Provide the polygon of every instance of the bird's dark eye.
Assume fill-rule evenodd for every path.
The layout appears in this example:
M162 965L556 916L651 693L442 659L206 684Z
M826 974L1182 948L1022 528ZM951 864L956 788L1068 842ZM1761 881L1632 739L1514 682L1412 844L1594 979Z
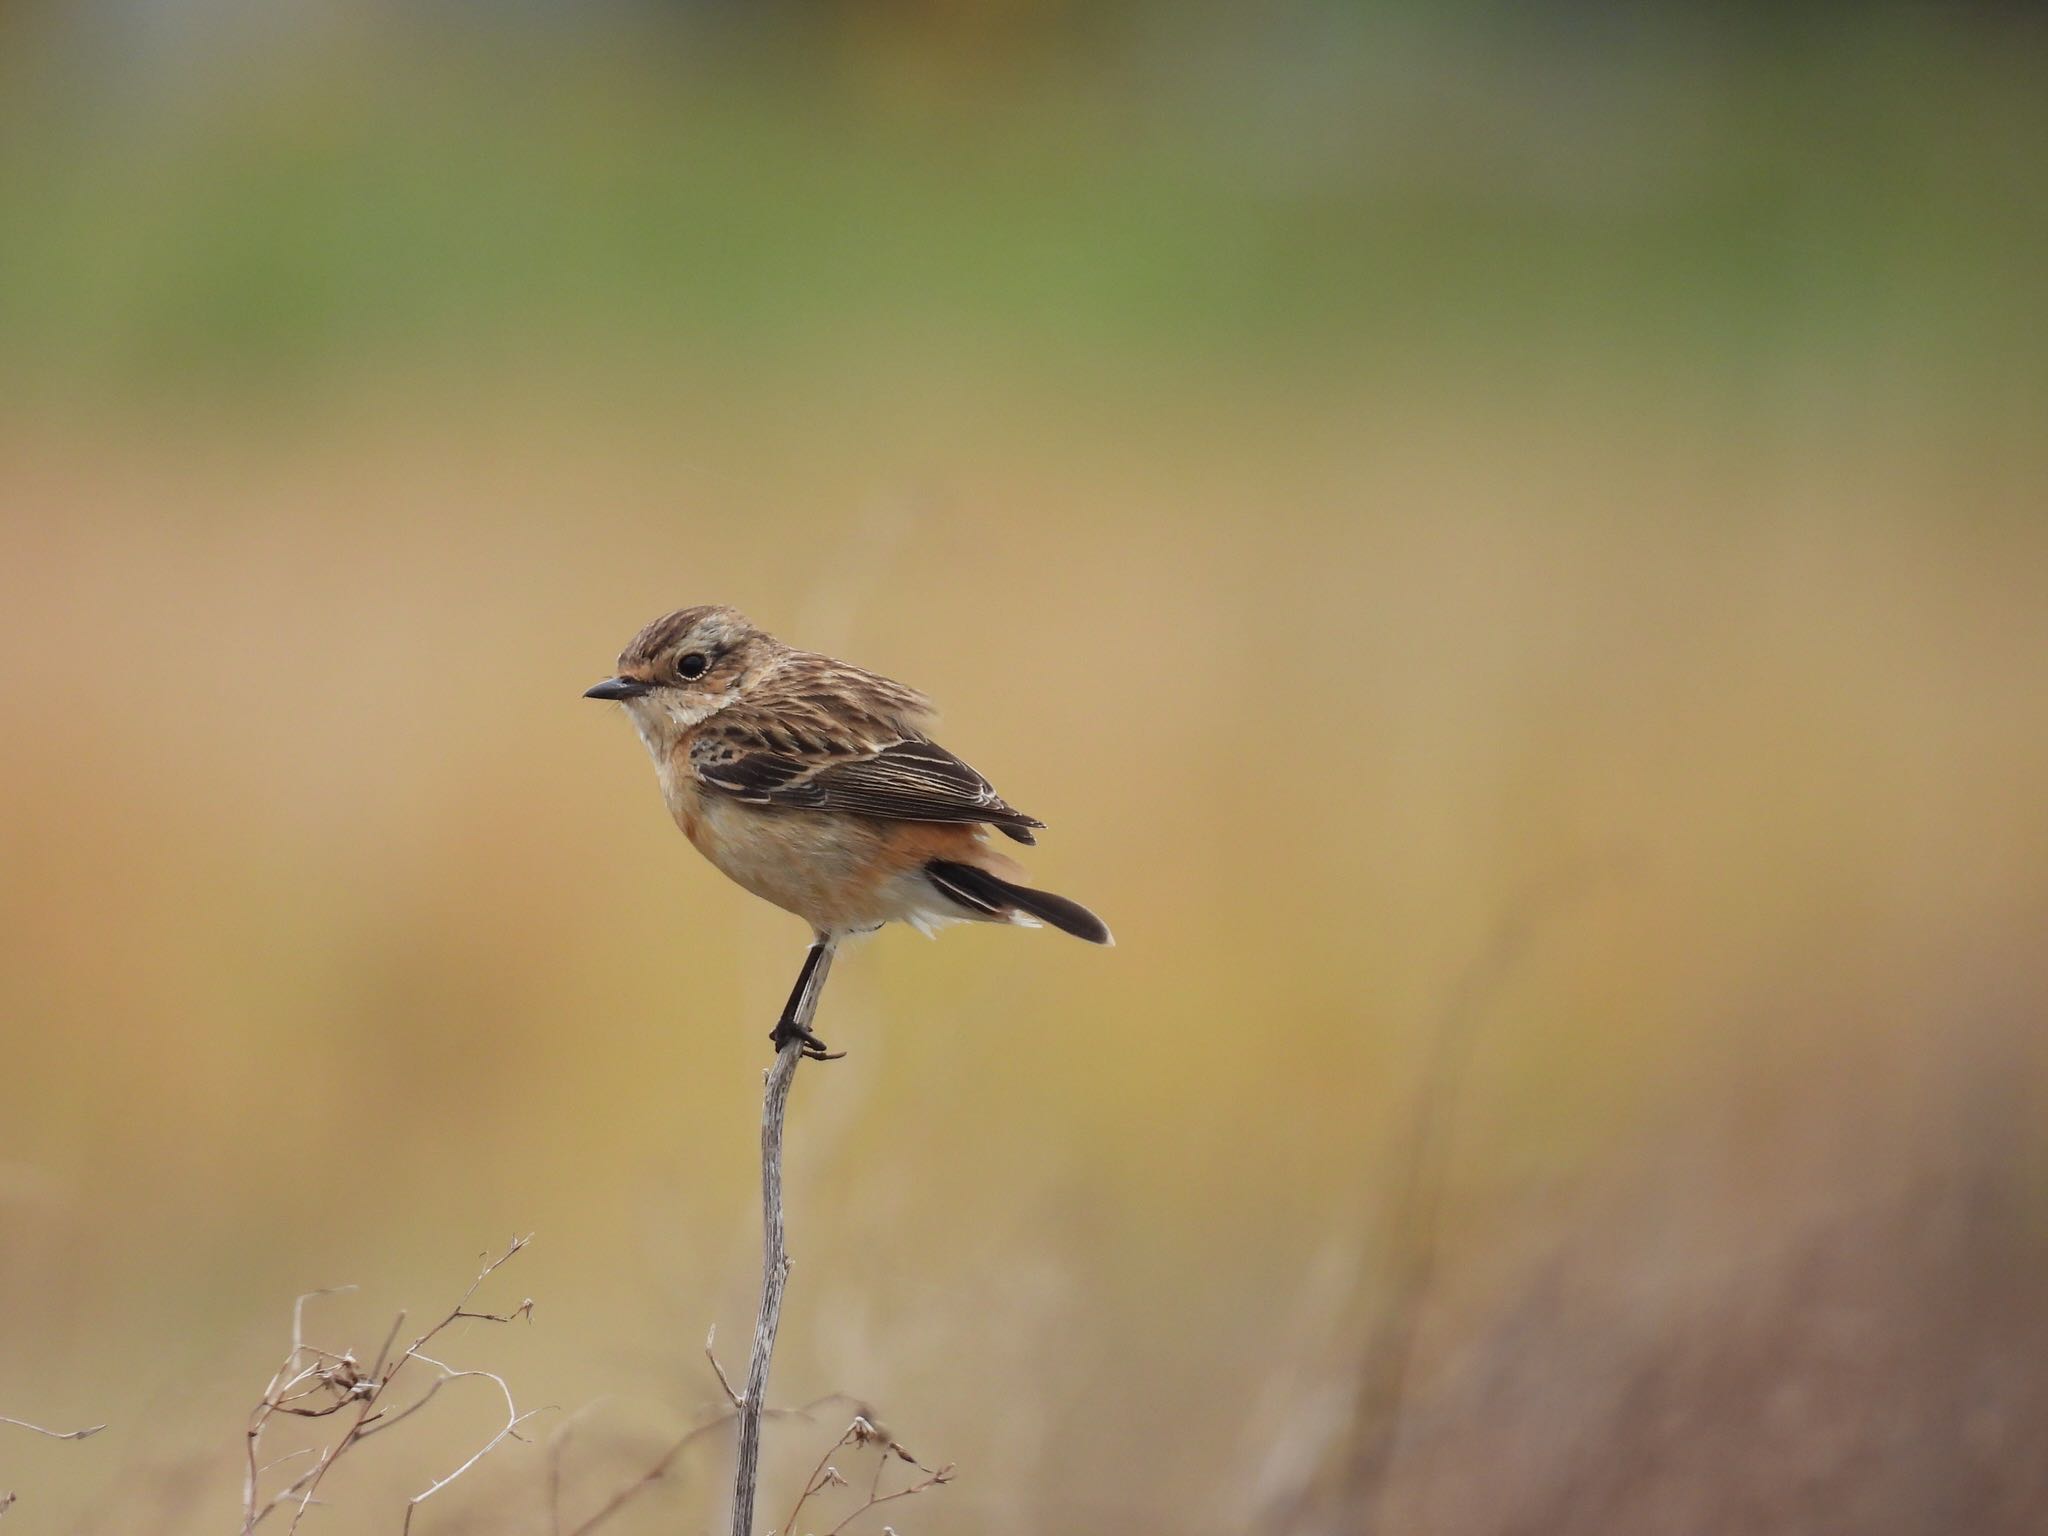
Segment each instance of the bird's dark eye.
M682 656L677 663L677 670L683 678L693 680L701 677L709 668L709 659L702 653L692 652Z

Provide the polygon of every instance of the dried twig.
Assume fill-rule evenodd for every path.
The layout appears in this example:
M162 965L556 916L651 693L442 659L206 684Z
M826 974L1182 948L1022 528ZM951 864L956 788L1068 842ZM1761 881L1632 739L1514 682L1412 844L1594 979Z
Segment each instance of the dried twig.
M715 1324L707 1331L704 1352L724 1394L733 1408L738 1411L742 1406L742 1400L732 1385L715 1353Z
M54 1430L32 1422L0 1414L0 1423L29 1431L35 1434L62 1441L77 1441L86 1439L99 1433L108 1427L105 1423L69 1431ZM0 1518L4 1516L16 1501L16 1495L10 1491L0 1491Z
M753 1513L757 1490L761 1415L790 1264L785 1245L781 1164L784 1119L793 1076L803 1054L802 1042L794 1037L780 1049L767 1075L762 1126L762 1176L764 1227L764 1256L762 1290L744 1394L737 1403L739 1423L731 1529L734 1536L752 1536Z
M367 1371L351 1351L335 1352L304 1342L304 1305L309 1299L336 1293L334 1289L304 1293L294 1304L291 1346L251 1414L246 1434L243 1536L248 1536L274 1512L291 1508L289 1532L296 1532L320 1485L335 1463L362 1440L393 1427L421 1410L450 1381L476 1377L493 1381L504 1396L508 1421L480 1450L407 1502L403 1530L408 1531L417 1506L468 1471L507 1438L522 1439L518 1427L540 1410L518 1411L508 1384L494 1372L456 1368L424 1352L426 1346L451 1325L463 1319L500 1323L531 1317L532 1299L506 1313L471 1311L468 1305L484 1282L531 1240L523 1236L512 1241L501 1255L484 1263L453 1309L397 1355L391 1353L406 1314L400 1312ZM292 1452L265 1464L260 1459L261 1438L274 1417L324 1418L354 1410L340 1434L324 1447ZM414 1361L438 1373L418 1398L393 1413L384 1406L395 1384ZM300 1455L314 1455L314 1463L266 1499L260 1496L264 1473Z
M27 1430L49 1438L66 1441L75 1441L87 1439L105 1430L108 1426L104 1423L70 1431L58 1431L31 1422L0 1414L0 1423Z
M732 1509L731 1536L751 1536L757 1488L762 1411L790 1263L784 1240L782 1177L783 1127L791 1085L833 957L832 945L827 940L814 968L806 972L810 984L795 1001L793 1025L766 1076L761 1137L764 1250L762 1290L744 1394L737 1402L739 1425Z
M552 1440L550 1473L551 1529L555 1536L587 1536L634 1500L664 1480L688 1448L739 1419L740 1401L714 1351L715 1331L706 1338L705 1353L732 1410L683 1432L636 1480L616 1490L594 1513L564 1532L560 1510L561 1475L560 1456L568 1431L582 1411L565 1422ZM851 1408L858 1416L872 1420L874 1411L867 1403L842 1393L832 1393L797 1408L763 1408L763 1418L792 1418L811 1423L817 1411L831 1404Z
M600 1508L566 1534L586 1536L633 1499L662 1480L690 1446L731 1421L738 1421L731 1528L734 1536L753 1536L763 1418L779 1416L764 1404L790 1262L785 1243L782 1172L783 1135L790 1092L833 955L832 942L823 939L803 973L785 1019L784 1040L765 1078L762 1129L763 1280L744 1392L736 1389L715 1352L715 1329L707 1334L703 1352L732 1411L686 1432L637 1480L617 1490ZM863 1406L799 1495L786 1535L807 1499L833 1481L843 1481L829 1463L832 1451L850 1445L884 1444L885 1453L870 1486L867 1502L842 1521L837 1531L875 1505L910 1496L950 1480L953 1468L928 1469L879 1430ZM920 1483L885 1494L881 1492L881 1473L891 1454L927 1474ZM550 1482L551 1529L560 1536L560 1436L551 1451Z
M856 1520L878 1505L914 1496L951 1481L956 1470L951 1462L937 1468L926 1466L866 1416L858 1413L840 1439L827 1449L805 1483L782 1528L783 1536L793 1536L806 1503L828 1487L851 1485L832 1463L833 1453L846 1448L863 1449L872 1445L882 1447L862 1504L844 1516L826 1535L838 1536ZM891 1463L901 1461L926 1474L922 1479L887 1494L880 1492L884 1475Z
M444 1372L429 1391L429 1396L445 1382L470 1377L488 1379L498 1386L503 1396L508 1417L506 1423L488 1442L452 1471L437 1479L424 1491L408 1500L401 1532L409 1536L413 1515L418 1506L468 1471L507 1438L523 1440L517 1431L520 1425L546 1408L536 1408L522 1413L517 1409L509 1385L496 1373L479 1370L458 1370L415 1349L410 1356ZM492 1321L505 1321L510 1319L493 1317ZM475 1316L459 1312L458 1316Z

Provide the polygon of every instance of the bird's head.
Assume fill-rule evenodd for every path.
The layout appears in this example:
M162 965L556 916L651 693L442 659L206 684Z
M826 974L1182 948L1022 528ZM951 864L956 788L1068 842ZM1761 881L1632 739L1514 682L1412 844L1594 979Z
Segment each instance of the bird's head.
M586 690L584 697L623 703L651 748L658 750L672 744L681 734L734 701L784 648L731 607L701 606L675 611L644 627L620 654L615 675Z

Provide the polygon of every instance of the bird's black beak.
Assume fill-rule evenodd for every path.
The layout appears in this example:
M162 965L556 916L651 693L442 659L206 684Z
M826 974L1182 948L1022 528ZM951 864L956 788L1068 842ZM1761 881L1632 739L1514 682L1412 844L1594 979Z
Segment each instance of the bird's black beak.
M586 690L583 695L587 698L608 701L623 701L643 695L651 691L651 685L628 677L616 676L602 681Z

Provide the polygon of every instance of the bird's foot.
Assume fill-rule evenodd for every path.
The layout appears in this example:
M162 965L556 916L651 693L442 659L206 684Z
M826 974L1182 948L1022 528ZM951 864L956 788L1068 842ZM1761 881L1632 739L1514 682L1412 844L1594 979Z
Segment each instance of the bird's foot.
M839 1059L845 1056L845 1051L834 1052L810 1029L797 1026L791 1021L779 1021L769 1037L778 1053L791 1042L801 1042L803 1056L818 1061Z

